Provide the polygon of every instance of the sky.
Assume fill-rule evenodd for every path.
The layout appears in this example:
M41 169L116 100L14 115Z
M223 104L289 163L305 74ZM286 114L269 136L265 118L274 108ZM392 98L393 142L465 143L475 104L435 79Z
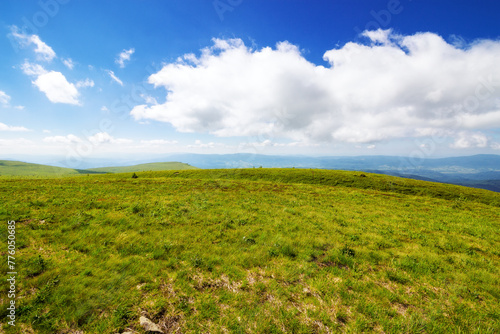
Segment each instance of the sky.
M178 152L221 153L294 154L316 156L393 155L416 157L437 157L500 153L500 3L496 1L364 0L309 1L301 0L121 0L50 0L30 1L2 0L0 7L0 158L57 156L70 167L91 158L145 157Z

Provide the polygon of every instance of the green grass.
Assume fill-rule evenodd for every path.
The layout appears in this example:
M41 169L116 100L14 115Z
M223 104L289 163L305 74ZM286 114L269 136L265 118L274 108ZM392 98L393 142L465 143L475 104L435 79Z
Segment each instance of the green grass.
M284 169L248 169L244 170L194 170L137 173L138 179L131 178L131 173L44 179L4 179L0 184L1 239L7 240L7 220L16 220L18 280L17 328L3 327L7 333L67 333L78 330L88 333L118 333L130 328L142 334L137 319L143 314L162 326L165 332L201 333L336 333L499 333L500 326L500 194L483 190L355 172ZM0 298L0 317L5 320L7 300L4 292ZM1 271L6 272L6 254L2 251ZM7 281L1 280L0 291L7 291Z
M94 174L119 173L149 171L174 170L184 170L197 169L197 168L184 163L176 162L166 162L142 164L130 166L93 168L91 169L75 169L38 164L28 163L18 161L0 160L0 176L7 177L25 177L23 176L31 177L35 176L42 177L50 177L73 176L83 174Z
M18 161L0 160L0 176L39 176L43 177L58 176L67 176L83 174L97 174L97 172L87 170L75 169L51 166L39 164L29 163L22 162Z
M93 168L87 170L96 172L115 173L128 173L135 172L152 171L175 170L184 170L199 169L184 163L176 162L160 162L158 163L151 163L141 164L130 166L111 167Z

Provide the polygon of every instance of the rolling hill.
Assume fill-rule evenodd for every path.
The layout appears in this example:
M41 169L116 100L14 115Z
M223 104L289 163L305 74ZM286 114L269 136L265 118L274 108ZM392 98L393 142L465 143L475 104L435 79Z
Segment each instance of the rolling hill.
M248 168L255 167L292 168L314 168L373 172L402 177L461 185L500 192L500 155L480 155L446 158L415 158L392 156L358 156L350 157L332 156L318 157L296 156L277 156L254 154L226 154L220 155L212 154L208 155L192 154L176 154L162 157L160 159L172 159L178 161L183 161L201 168Z
M97 174L112 173L135 172L147 171L170 170L182 170L195 169L197 168L187 164L176 162L150 163L130 166L114 167L107 167L88 169L75 169L38 164L22 162L18 161L0 160L0 176L30 176L47 177L72 176L82 174Z
M495 333L500 331L500 194L484 190L369 173L324 170L255 168L238 169L137 172L137 179L126 173L55 178L5 178L0 184L0 221L15 221L17 284L16 328L2 325L7 333L145 333L138 320L143 315L157 324L163 333L336 333L434 333L457 332ZM5 293L0 299L0 317L6 319L8 300ZM7 241L8 224L1 224L0 237ZM7 292L9 282L1 280L0 289ZM1 261L0 270L8 272L7 261Z
M95 174L100 172L97 172L78 169L74 169L38 164L22 162L18 161L0 160L0 176L39 176L43 177L52 176L66 176L84 174Z
M204 169L265 167L266 168L309 168L358 171L378 173L414 179L461 185L500 192L500 155L484 154L480 155L445 158L414 158L398 156L358 156L350 157L332 156L316 157L284 155L238 154L182 154L136 156L136 160L124 159L86 159L82 162L80 167L90 171L121 172L133 172L149 170L159 170L172 168L181 169L188 169L193 168L182 165L175 167L173 163L164 163L164 161L181 161L188 165ZM44 161L52 161L51 165L59 166L63 158L47 158L37 163L47 163ZM114 166L104 168L99 166ZM133 166L138 166L136 170ZM165 164L165 168L161 165Z
M184 170L199 169L184 163L176 162L158 162L156 163L148 163L129 166L109 167L95 168L91 168L87 170L95 172L114 173L140 172L147 171L151 171L174 170Z

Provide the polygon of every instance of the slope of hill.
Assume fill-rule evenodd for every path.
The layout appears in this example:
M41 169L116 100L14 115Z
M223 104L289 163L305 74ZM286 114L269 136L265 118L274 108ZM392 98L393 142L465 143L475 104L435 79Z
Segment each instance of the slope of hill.
M208 170L192 170L181 173L163 172L156 172L138 174L147 177L193 178L200 179L219 179L264 181L282 183L289 183L310 184L324 186L336 186L392 192L400 194L426 196L451 200L463 200L476 201L500 207L500 195L489 191L461 186L430 182L378 174L332 170L310 169L282 169L276 168L270 169L258 168L256 169L230 169ZM115 177L129 177L122 174Z
M42 179L5 179L0 184L0 221L16 220L16 328L3 325L9 333L103 333L144 332L139 323L139 316L145 316L159 325L164 333L232 332L249 333L327 333L338 332L433 333L456 332L496 333L500 331L500 194L484 190L366 173L299 169L257 169L202 170L138 172L134 180L129 173ZM3 295L0 299L0 317L6 319L9 300ZM7 241L8 224L1 224L0 237ZM0 270L8 273L7 261L0 261ZM9 282L1 280L0 290L7 291Z
M86 169L75 169L38 164L28 163L18 161L0 160L0 176L37 176L41 177L56 176L69 176L83 174L97 174L114 173L135 172L148 171L171 170L182 170L197 169L197 168L184 163L174 162L150 163L131 166L109 167Z
M7 176L40 176L44 177L49 176L63 176L83 174L95 174L100 172L91 171L87 170L73 169L61 167L57 167L46 165L27 163L18 161L0 160L0 175Z
M94 172L117 173L138 172L147 171L151 171L174 170L182 170L199 169L184 163L176 162L158 162L156 163L148 163L129 166L109 167L93 168L87 169Z
M385 174L420 180L425 180L462 185L500 192L500 155L479 155L448 158L416 158L392 156L361 156L347 157L329 156L319 157L297 156L279 156L241 153L237 154L176 154L152 156L148 155L135 156L135 160L125 159L85 159L79 168L110 172L131 172L147 170L156 170L155 165L140 167L136 170L131 168L122 169L113 167L94 168L100 166L128 166L140 164L159 163L166 161L181 161L189 165L204 169L265 167L270 168L313 168L343 170L363 171L368 172L373 171ZM58 166L64 161L62 157L58 159L53 157L51 164ZM180 166L172 168L179 169L186 169Z
M362 171L378 171L385 174L409 178L433 180L446 183L464 185L500 192L498 185L500 178L500 155L479 155L449 158L414 158L390 156L322 157L292 156L275 156L255 154L228 154L222 155L178 154L169 156L167 158L186 162L201 168L230 168L275 167L315 168L328 169Z

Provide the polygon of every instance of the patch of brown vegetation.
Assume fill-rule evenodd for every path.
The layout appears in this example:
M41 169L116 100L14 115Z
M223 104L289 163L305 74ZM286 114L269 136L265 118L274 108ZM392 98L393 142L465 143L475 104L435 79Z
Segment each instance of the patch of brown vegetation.
M392 305L394 309L395 309L397 313L403 316L406 316L407 310L409 307L409 305L405 303L395 303Z
M321 267L334 267L334 266L341 269L349 270L349 268L347 265L343 265L335 262L329 261L322 262L320 261L315 261L318 266Z
M182 333L182 317L179 315L169 315L163 317L158 324L165 334L166 333Z
M196 290L201 291L208 289L217 289L222 288L234 293L239 293L242 284L240 282L230 281L229 277L225 275L221 275L219 278L215 279L207 278L197 274L192 276L193 281L195 282L194 287Z

